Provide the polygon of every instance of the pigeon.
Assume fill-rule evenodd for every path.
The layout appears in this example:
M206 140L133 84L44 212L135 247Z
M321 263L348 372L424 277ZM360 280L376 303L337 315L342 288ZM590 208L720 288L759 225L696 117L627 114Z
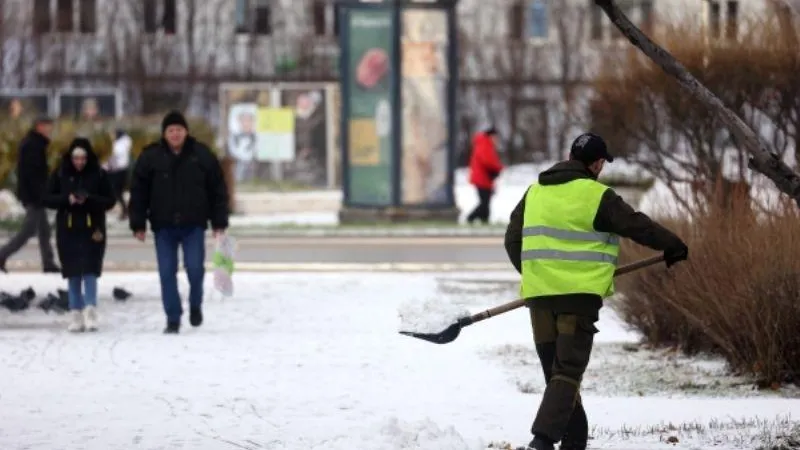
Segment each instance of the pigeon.
M131 298L132 294L124 289L119 287L115 287L112 292L112 295L115 300L120 301L126 301L130 296Z

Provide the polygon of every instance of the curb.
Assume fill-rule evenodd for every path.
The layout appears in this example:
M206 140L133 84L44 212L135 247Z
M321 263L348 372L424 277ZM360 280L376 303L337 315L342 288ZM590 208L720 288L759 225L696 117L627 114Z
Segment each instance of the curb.
M315 238L338 237L351 237L355 238L364 237L390 238L397 237L426 237L430 238L443 237L502 237L506 234L504 229L461 229L457 228L447 229L382 229L378 228L356 229L333 229L329 230L319 229L300 230L286 229L272 229L266 227L259 229L243 229L229 228L228 233L235 237L262 238L301 238L310 237ZM132 234L126 229L108 229L108 238L129 238ZM15 232L1 231L0 238L8 240Z
M493 271L498 272L511 270L509 263L272 263L242 262L235 265L235 273L250 272L258 273L315 272L353 272L394 273L445 272L484 272ZM158 268L156 262L105 262L103 272L157 272ZM9 272L6 276L16 273L41 273L41 266L39 262L25 261L9 261L7 265ZM213 268L211 263L205 263L206 270L210 272ZM183 266L179 265L179 270L183 271Z
M447 237L501 237L505 235L504 228L433 228L378 228L350 229L346 228L318 229L270 229L269 227L257 228L229 228L228 233L235 237L273 238L278 237L296 238L309 237ZM131 233L126 229L108 229L109 238L122 237L130 237Z

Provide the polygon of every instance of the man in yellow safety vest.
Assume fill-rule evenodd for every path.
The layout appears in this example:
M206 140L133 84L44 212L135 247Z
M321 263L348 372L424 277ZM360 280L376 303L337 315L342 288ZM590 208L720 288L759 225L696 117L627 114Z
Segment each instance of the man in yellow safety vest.
M521 275L521 296L529 300L534 339L547 384L539 410L532 426L533 439L527 448L531 450L552 450L556 442L561 442L560 450L585 450L588 438L587 418L579 394L580 383L589 360L600 309L604 298L614 294L613 276L619 252L619 238L624 237L663 253L667 267L687 258L689 249L680 238L642 213L636 211L611 189L596 181L605 163L614 161L603 139L595 134L587 133L578 137L572 144L569 160L558 163L539 175L538 183L532 184L511 214L505 238L505 248L512 263Z

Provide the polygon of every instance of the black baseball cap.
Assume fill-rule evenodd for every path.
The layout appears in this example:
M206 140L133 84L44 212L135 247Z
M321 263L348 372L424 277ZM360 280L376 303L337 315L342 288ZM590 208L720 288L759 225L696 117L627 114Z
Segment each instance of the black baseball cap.
M587 165L591 164L598 160L603 159L609 162L613 162L614 158L608 151L605 141L599 136L593 133L584 133L577 137L573 142L570 151L570 158L576 160L580 161Z

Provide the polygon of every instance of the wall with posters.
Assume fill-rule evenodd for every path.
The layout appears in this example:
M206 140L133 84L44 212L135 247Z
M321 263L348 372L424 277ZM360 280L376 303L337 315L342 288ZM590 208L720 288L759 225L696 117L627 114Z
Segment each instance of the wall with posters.
M228 154L234 161L234 176L238 184L257 184L271 181L318 187L334 187L339 183L335 167L337 111L335 107L338 90L335 85L324 83L225 83L220 86L220 134Z

